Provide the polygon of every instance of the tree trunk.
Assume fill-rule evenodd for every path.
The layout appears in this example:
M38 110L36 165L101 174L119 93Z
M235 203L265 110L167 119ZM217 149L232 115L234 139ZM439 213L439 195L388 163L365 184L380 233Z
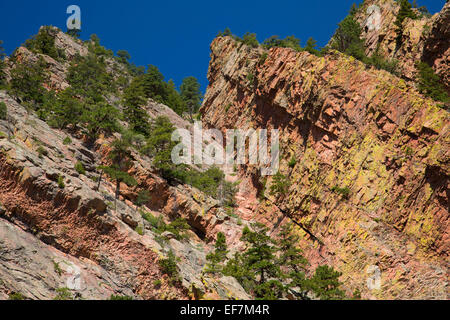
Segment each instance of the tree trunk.
M119 180L118 179L116 183L116 187L115 196L116 200L119 199L120 193L120 185L121 181Z
M98 180L97 191L99 191L101 184L102 177L103 171L104 170L101 170L99 176Z

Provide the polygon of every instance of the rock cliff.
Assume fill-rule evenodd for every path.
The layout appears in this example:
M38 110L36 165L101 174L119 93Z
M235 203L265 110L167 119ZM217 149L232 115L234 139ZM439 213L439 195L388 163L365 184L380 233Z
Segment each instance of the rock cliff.
M0 299L7 299L12 294L19 294L29 299L54 299L61 290L68 290L73 299L109 299L111 295L127 296L137 299L193 299L204 298L227 299L247 299L248 295L233 277L211 277L202 273L211 244L218 230L238 235L242 227L227 215L219 212L216 200L189 186L172 186L159 176L150 159L134 151L130 173L137 179L138 187L130 188L123 184L121 196L115 203L113 181L105 180L98 189L98 166L106 163L112 137L106 138L102 136L93 143L87 143L84 136L52 128L32 111L26 108L4 91L0 91L0 101L6 104L8 117L0 123ZM52 29L56 47L64 51L66 59L60 62L46 55L34 53L21 46L15 53L15 61L7 60L7 75L15 64L43 58L50 76L46 87L57 92L68 87L66 76L70 61L77 55L87 55L87 44L68 36L57 29ZM166 223L180 217L185 218L191 228L187 240L178 240L171 234L156 234L149 223L136 208L137 188L149 191L149 201L143 205L143 212L162 217ZM145 108L150 119L165 115L176 127L185 128L191 125L166 106L149 100ZM176 255L181 282L174 284L161 270L158 261L166 257L170 249ZM112 73L122 66L111 59L106 62ZM74 168L77 163L81 163L86 171L82 174ZM118 97L111 96L109 101L119 101Z
M366 298L391 299L446 299L449 243L449 114L435 102L420 95L412 83L386 72L370 68L353 58L334 51L322 57L285 48L272 48L268 52L261 48L251 48L228 37L217 37L211 45L211 59L208 76L210 82L201 111L205 126L223 129L242 128L275 128L280 130L281 173L290 178L291 186L285 196L275 197L266 192L262 200L257 196L271 185L271 177L267 180L265 189L263 179L253 166L240 166L239 177L242 181L238 196L239 208L238 212L243 218L262 221L276 234L280 224L291 219L302 227L297 231L303 236L302 247L312 265L329 264L344 273L342 279L350 293L358 287ZM348 194L342 195L335 190L348 190Z

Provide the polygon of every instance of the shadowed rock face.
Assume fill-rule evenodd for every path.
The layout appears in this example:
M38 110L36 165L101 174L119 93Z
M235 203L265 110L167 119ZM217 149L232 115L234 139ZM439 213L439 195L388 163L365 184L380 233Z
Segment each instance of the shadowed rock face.
M271 48L266 59L261 59L262 49L252 49L227 37L218 37L211 44L211 60L208 76L210 82L201 111L205 126L222 129L233 128L278 128L280 132L281 171L292 183L288 193L276 199L267 193L264 201L258 201L256 195L261 186L259 171L248 165L240 169L241 189L238 195L239 214L245 218L258 220L268 225L274 231L289 218L301 224L302 246L312 265L330 264L343 273L342 280L350 292L359 287L364 297L381 299L398 298L406 299L417 298L434 299L447 297L447 263L449 248L449 213L448 209L449 159L449 114L433 101L420 95L411 84L386 72L370 69L354 59L336 52L319 58L308 53L282 48ZM348 199L332 191L335 186L351 190ZM287 166L293 156L296 160L295 167ZM266 191L272 182L269 177L266 186Z

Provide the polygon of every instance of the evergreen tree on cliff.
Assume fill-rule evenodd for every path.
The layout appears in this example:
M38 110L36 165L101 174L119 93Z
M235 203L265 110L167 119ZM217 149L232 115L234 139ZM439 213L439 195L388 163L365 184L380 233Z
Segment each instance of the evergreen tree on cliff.
M397 47L400 47L402 43L402 38L404 26L404 22L406 18L416 19L418 17L412 9L412 7L411 3L407 0L399 0L400 8L396 18L395 24L397 28L397 37L396 41L397 43Z
M193 114L197 113L200 107L201 102L202 98L202 94L200 90L200 85L196 78L191 76L184 79L180 88L181 90L181 97L185 104L189 112L191 120L193 119Z
M112 149L109 154L108 158L111 160L112 164L109 166L102 166L100 167L111 179L116 181L116 186L115 197L116 201L120 195L120 184L123 182L131 186L136 184L136 180L127 173L127 169L129 168L131 159L131 148L133 144L134 136L132 132L127 131L122 134L122 136L114 141L111 145Z

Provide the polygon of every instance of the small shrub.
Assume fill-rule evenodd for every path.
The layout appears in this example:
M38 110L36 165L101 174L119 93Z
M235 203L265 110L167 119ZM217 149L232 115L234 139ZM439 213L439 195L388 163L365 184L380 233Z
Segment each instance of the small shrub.
M144 236L144 231L142 226L138 225L135 230L138 234L142 236L143 234Z
M177 281L179 277L178 273L177 264L177 260L175 255L172 250L170 250L167 258L159 260L159 265L163 273L168 275L172 281Z
M269 53L265 52L260 56L259 63L260 65L264 64L267 59L268 55L268 54Z
M147 212L142 212L141 210L141 214L144 219L148 221L155 230L159 230L163 232L162 230L165 230L166 225L163 220L162 217L163 216L156 217L151 214Z
M259 46L259 43L256 37L256 34L247 32L243 37L242 39L238 38L237 39L237 40L242 42L247 45L251 47L256 48Z
M290 168L294 168L297 162L296 158L294 157L296 156L292 156L292 157L289 162L288 164Z
M248 73L246 79L247 77L248 82L249 80L250 85L253 85L255 80L255 77L253 73Z
M259 201L263 201L265 197L266 186L267 182L267 177L264 177L264 178L260 180L261 186L262 187L258 190L258 194L257 196L259 200Z
M158 288L162 285L162 281L159 279L153 281L153 285Z
M55 300L73 300L73 297L71 293L69 288L65 287L63 288L59 288L56 290L57 294L54 299Z
M70 145L72 142L71 138L67 136L63 141L63 144L66 145Z
M86 172L83 165L79 160L75 165L75 170L80 174L84 175Z
M55 261L53 261L54 269L54 270L60 277L63 273L63 271L60 267L59 263Z
M404 150L404 151L406 155L407 156L409 157L413 155L414 153L413 149L411 147L407 146Z
M48 155L48 151L42 146L39 146L37 149L37 150L39 157L39 158L43 158L43 156L47 156Z
M338 186L335 186L330 190L338 194L342 195L342 196L344 199L348 199L350 193L350 189L347 187L342 188Z
M114 295L112 294L109 299L110 300L119 301L121 300L126 301L133 300L133 298L129 296L125 295Z
M63 176L59 175L61 176L58 176L57 182L58 186L60 189L64 189L65 187L64 179Z
M24 300L26 299L25 296L20 293L13 293L9 295L9 300Z

